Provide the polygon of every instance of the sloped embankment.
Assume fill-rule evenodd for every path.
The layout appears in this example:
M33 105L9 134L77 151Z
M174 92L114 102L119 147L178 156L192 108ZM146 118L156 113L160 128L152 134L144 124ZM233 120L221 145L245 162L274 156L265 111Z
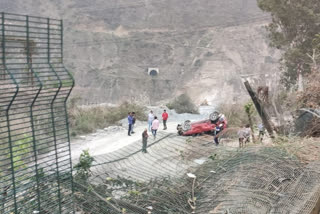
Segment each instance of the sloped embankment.
M205 171L209 172L215 169L215 173L203 183L199 196L199 205L198 213L244 213L248 214L252 213L289 213L306 214L319 212L316 208L320 194L320 164L318 161L305 166L297 159L285 151L278 148L248 148L237 153L224 160L220 160L214 163L209 163L197 172L203 176Z

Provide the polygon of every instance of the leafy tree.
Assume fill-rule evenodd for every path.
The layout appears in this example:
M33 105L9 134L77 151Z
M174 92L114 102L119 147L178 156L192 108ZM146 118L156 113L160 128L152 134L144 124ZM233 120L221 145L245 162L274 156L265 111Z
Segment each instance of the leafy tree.
M270 13L272 17L272 23L267 28L271 42L271 46L279 49L283 51L283 55L281 61L284 71L283 79L286 86L290 86L296 82L299 67L301 68L303 73L309 73L313 62L310 57L316 52L320 52L320 0L257 0L259 6L262 10Z

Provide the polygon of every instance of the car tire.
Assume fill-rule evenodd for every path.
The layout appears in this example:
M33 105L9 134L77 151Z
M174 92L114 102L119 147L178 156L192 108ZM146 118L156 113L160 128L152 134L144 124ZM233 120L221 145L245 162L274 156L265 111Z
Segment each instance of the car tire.
M216 111L214 112L209 115L209 119L212 121L216 121L219 117L219 113L220 112Z
M186 121L182 124L182 130L185 131L189 131L191 128L191 121L188 120Z

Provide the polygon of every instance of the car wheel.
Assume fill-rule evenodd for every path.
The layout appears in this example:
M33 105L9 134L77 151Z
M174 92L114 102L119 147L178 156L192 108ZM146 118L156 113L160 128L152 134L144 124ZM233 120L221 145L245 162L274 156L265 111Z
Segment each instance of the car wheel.
M219 117L219 112L215 111L216 112L211 113L209 117L210 120L213 121L217 120Z
M189 131L191 128L191 121L188 120L186 121L182 124L182 127L183 131Z

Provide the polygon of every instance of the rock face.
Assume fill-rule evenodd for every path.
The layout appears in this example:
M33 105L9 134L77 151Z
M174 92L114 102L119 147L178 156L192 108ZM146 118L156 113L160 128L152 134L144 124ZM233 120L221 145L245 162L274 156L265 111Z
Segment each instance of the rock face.
M269 21L269 17L260 11L256 4L256 0L190 0L186 1L176 0L90 0L35 0L31 2L27 0L6 0L0 2L0 8L5 8L4 12L11 12L63 19L65 28L64 37L64 57L67 68L74 74L77 84L73 96L81 95L83 104L92 103L118 103L124 101L136 101L146 104L152 104L164 102L180 93L188 93L198 104L206 100L211 104L217 104L221 102L236 102L246 97L246 93L242 84L240 75L253 74L272 74L278 71L279 53L269 48L264 27ZM159 69L159 74L155 76L147 75L150 67ZM264 76L255 75L257 84L266 84ZM268 82L272 83L273 77L269 77Z

